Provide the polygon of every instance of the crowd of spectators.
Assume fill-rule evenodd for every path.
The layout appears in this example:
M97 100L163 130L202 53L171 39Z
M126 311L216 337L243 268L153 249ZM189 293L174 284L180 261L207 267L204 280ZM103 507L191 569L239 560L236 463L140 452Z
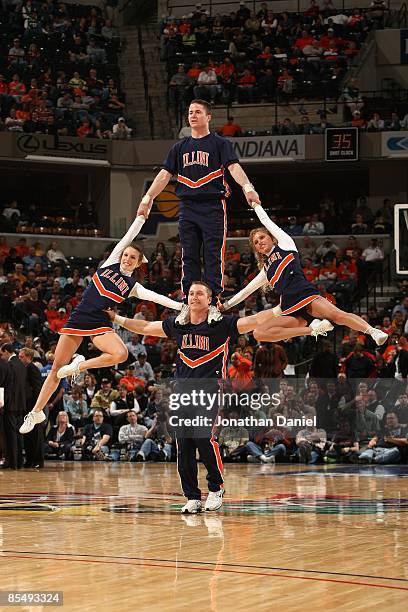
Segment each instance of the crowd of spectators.
M294 118L287 117L272 124L269 129L262 128L256 129L244 130L238 123L234 121L234 117L230 117L225 124L218 129L218 133L226 137L237 137L249 135L271 135L275 136L302 135L324 134L326 129L338 126L338 122L334 123L330 122L330 113L322 109L316 112L317 116L311 116L305 107L301 107L298 122ZM389 113L388 118L383 119L379 112L375 111L367 119L365 111L358 109L351 112L351 117L340 124L345 127L357 127L360 131L375 132L408 130L408 113L399 113L394 110ZM345 114L347 118L350 109L348 104L346 104ZM361 109L363 109L364 103L363 98L361 104ZM183 132L182 137L186 136Z
M333 6L331 0L324 0L321 6L316 0L310 0L310 7L302 13L275 13L264 1L256 12L250 10L243 2L237 3L237 9L227 14L211 16L203 5L197 4L192 13L179 19L169 18L162 23L161 40L162 59L167 61L169 76L169 101L182 112L193 97L204 98L214 103L276 101L284 103L294 98L307 98L321 96L337 98L339 86L352 60L359 52L360 47L370 29L383 23L372 9L363 10L354 9L341 12Z
M65 136L124 139L129 138L133 129L128 126L124 116L126 107L119 80L118 54L120 49L119 31L110 18L112 14L92 6L65 4L56 0L4 0L0 5L0 128L6 131L36 133Z
M0 231L13 233L18 232L26 234L33 233L99 237L103 235L98 223L98 214L95 203L91 201L75 204L68 198L66 202L60 204L60 210L64 210L64 215L54 213L56 209L32 203L21 205L14 197L5 205L0 214Z
M400 284L400 293L383 313L371 308L362 317L389 334L389 341L378 349L368 337L350 331L335 345L328 339L314 346L309 338L293 339L275 344L258 344L251 335L241 335L232 346L228 372L229 388L235 392L259 393L267 389L278 394L279 403L256 414L269 419L283 414L286 418L317 417L317 427L308 426L294 430L280 426L264 429L228 425L218 430L225 461L272 462L276 460L313 462L346 460L388 462L405 459L403 440L408 422L408 286L407 282ZM165 398L161 385L173 377L177 347L172 339L136 335L120 327L118 331L129 350L128 360L118 367L92 371L72 387L64 379L48 404L49 424L44 445L46 458L118 461L175 460L174 441L163 419ZM39 252L23 238L11 250L3 237L0 241L0 332L1 356L8 359L12 351L18 351L21 361L34 363L44 378L51 368L59 331L79 301L96 268L107 257L105 252L99 262L78 262L78 268L73 268L65 254L53 242L45 252ZM352 236L343 250L326 238L317 248L306 236L299 248L305 273L327 299L338 302L358 276L358 268L353 259L360 251L358 240ZM170 253L164 243L158 243L143 271L145 286L176 299L181 299L181 251L178 243ZM257 273L253 256L248 247L239 252L231 245L226 254L225 297L237 291ZM151 303L132 299L121 305L123 315L148 320L165 319L173 313ZM271 291L259 291L234 310L236 314L248 315L273 307L278 297ZM296 363L309 362L307 379L297 378ZM90 337L80 350L90 357L96 351ZM242 414L232 410L224 415L231 419Z

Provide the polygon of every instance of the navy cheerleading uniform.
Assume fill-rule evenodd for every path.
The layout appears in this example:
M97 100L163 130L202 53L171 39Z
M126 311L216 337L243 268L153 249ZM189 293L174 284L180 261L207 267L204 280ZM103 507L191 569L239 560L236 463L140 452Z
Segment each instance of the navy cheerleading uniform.
M136 297L140 299L153 301L173 310L180 310L181 304L145 288L137 282L133 274L121 270L120 261L121 256L126 247L130 245L141 229L145 221L144 216L138 216L130 227L127 233L115 247L108 259L97 270L93 276L91 282L85 291L81 301L75 309L65 326L60 331L61 335L86 336L93 336L114 331L112 322L105 310L116 307L126 299L132 297ZM147 258L143 257L143 263L147 262Z
M113 263L110 265L105 263L94 274L91 282L85 291L81 301L73 312L66 325L61 329L60 334L87 336L95 335L113 331L113 325L108 315L104 310L109 308L113 308L124 301L127 297L132 297L132 291L136 284L136 279L121 272L119 263Z
M201 278L201 250L203 250L204 270L204 279L210 286L213 292L213 304L224 289L224 274L227 222L226 199L231 192L225 178L226 171L230 165L239 161L229 140L214 133L210 133L201 138L187 137L176 143L170 150L162 167L177 179L176 193L180 200L179 233L182 252L182 288L185 298L193 281Z
M273 236L277 240L277 244L267 256L264 262L264 266L260 273L241 291L227 301L224 305L228 308L232 307L244 300L255 291L264 285L269 283L280 296L280 315L298 314L312 302L321 297L315 286L307 280L303 272L297 248L293 238L285 232L271 220L262 207L258 205L254 209L260 221Z
M211 325L206 320L198 324L178 325L172 316L161 323L166 336L175 340L178 348L176 363L176 386L179 382L181 392L196 388L195 385L200 379L205 380L204 390L216 393L219 388L219 381L227 377L227 363L230 340L235 341L239 334L237 326L239 318L235 316L230 315L224 317L219 321ZM176 434L177 456L177 465L184 495L190 500L201 500L201 492L198 484L196 452L198 448L200 457L208 472L207 479L209 491L216 492L224 488L223 467L218 443L212 434L212 426L207 429L202 426L200 433L191 437L185 433L181 435ZM215 405L215 412L218 412L219 405ZM197 414L203 413L202 407ZM187 415L190 407L186 407ZM188 383L193 383L190 388Z
M140 216L135 219L126 234L115 247L106 261L97 269L84 293L81 301L75 309L64 327L60 331L60 335L91 336L114 331L112 322L105 310L116 307L128 297L137 296L137 282L132 273L124 273L120 268L120 259L123 251L138 234L145 221L144 217Z

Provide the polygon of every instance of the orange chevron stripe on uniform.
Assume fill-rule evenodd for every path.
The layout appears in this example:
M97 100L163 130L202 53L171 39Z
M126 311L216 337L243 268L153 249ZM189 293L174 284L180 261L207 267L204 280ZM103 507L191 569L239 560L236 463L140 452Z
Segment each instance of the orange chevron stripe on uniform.
M216 458L217 466L221 476L223 479L223 465L219 449L219 445L216 441L213 436L210 438L210 442L214 450L214 451ZM221 488L223 488L223 485L221 485Z
M115 331L110 327L102 327L88 330L84 330L72 328L61 328L59 334L66 335L76 335L80 336L93 335L97 335L105 333Z
M219 355L225 351L228 345L228 341L206 355L203 356L194 360L189 358L180 350L178 352L181 360L187 365L192 368L195 368L208 362Z
M195 189L200 187L212 181L213 179L218 178L223 176L224 172L223 168L219 169L195 181L192 180L179 174L177 177L177 181L184 184L189 187Z
M282 273L286 266L290 264L295 258L293 254L289 254L282 260L270 282L270 283L273 287L279 279Z
M305 298L296 304L289 308L281 312L281 315L286 315L296 311L306 306L313 301L318 298L322 296L318 295L313 295L306 298Z
M221 286L224 290L225 278L224 272L225 268L225 256L226 246L227 226L226 199L222 199L223 212L224 216L224 221L223 240L221 250Z
M95 273L92 278L93 281L100 295L104 296L102 297L107 297L118 303L119 303L123 302L125 298L114 293L106 289L103 285L98 276L96 272Z

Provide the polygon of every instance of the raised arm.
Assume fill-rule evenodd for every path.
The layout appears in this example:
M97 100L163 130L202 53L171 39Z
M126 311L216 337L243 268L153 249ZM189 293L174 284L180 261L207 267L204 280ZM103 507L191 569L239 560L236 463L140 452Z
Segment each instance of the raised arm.
M138 208L137 213L139 215L143 215L147 218L150 212L155 197L160 194L170 181L172 174L163 168L156 176L153 182L144 196L141 201Z
M136 218L125 235L117 244L114 248L110 255L103 265L108 266L119 262L121 254L125 248L131 244L134 239L139 233L142 227L146 220L144 216L140 215L136 217Z
M278 246L285 250L293 250L297 251L296 245L293 239L288 234L272 221L266 212L260 204L253 204L252 206L257 216L260 221L272 235L276 238L278 242Z
M266 274L264 270L261 270L255 278L245 287L243 289L223 303L223 310L227 310L233 307L246 299L253 293L268 282Z
M140 283L136 283L129 295L129 297L136 297L141 300L145 300L157 303L167 308L180 311L182 309L183 303L173 300L167 297L145 288Z
M163 325L161 321L156 321L150 322L142 320L130 319L116 314L111 310L107 310L108 313L111 319L117 324L135 333L143 335L147 335L159 337L167 337L163 329Z
M254 203L260 204L260 199L258 194L239 163L233 163L228 166L229 172L236 182L242 187L245 197L247 200L248 204L252 206L253 202Z

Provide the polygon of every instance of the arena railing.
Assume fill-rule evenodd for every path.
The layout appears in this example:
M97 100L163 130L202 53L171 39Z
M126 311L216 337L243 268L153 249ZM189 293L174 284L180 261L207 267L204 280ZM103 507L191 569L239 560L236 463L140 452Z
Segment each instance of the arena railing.
M308 110L325 113L328 123L332 123L331 118L336 127L343 124L350 125L350 120L344 119L344 112L340 122L338 115L338 106L347 104L341 98L341 92L335 96L325 95L307 101L301 100L284 103L277 98L269 103L263 102L243 105L233 102L225 104L216 105L217 115L217 120L224 120L223 114L225 113L225 122L232 116L239 123L237 112L238 108L252 109L267 109L272 111L262 115L270 120L269 126L256 126L246 130L251 135L257 135L257 131L262 135L271 130L273 122L277 123L279 119L286 115L291 119L300 120L302 115L308 115ZM376 102L378 99L378 110L381 114L383 102L405 105L408 98L408 90L400 88L360 91L360 96L369 104L370 112L377 112ZM184 113L178 111L178 119L179 129L183 125ZM318 115L316 119L309 117L311 125L319 121ZM296 106L296 113L293 111Z
M279 9L275 12L279 13L286 12L302 12L308 9L310 5L310 0L287 0L283 4L282 0L267 0L268 8L273 8L274 3L279 3ZM206 0L201 3L203 8L207 10L211 17L221 9L229 8L231 12L239 9L239 0ZM355 2L352 0L333 0L334 8L342 11L357 8L365 9L370 7L372 0L359 0ZM186 12L192 12L195 7L196 3L191 1L181 4L179 0L167 0L167 15L171 16L174 9L182 9ZM255 11L260 10L261 0L246 0L245 6L249 9ZM385 0L386 9L388 10L395 4L392 0ZM281 7L285 4L284 8Z
M148 114L149 127L150 131L150 135L151 139L154 139L154 114L153 107L149 93L149 80L148 73L146 69L145 53L144 52L141 26L138 26L138 41L140 58L143 77L144 88L145 102L145 107Z
M365 287L359 286L354 299L354 306L360 315L362 311L367 312L370 307L377 308L377 297L384 297L384 291L385 281L388 286L392 283L391 274L391 253L385 254L384 259L379 266L375 268L371 274L367 279L367 283Z
M408 15L407 4L404 2L401 6L397 14L396 19L397 26L400 28L402 27L407 28L408 20Z

